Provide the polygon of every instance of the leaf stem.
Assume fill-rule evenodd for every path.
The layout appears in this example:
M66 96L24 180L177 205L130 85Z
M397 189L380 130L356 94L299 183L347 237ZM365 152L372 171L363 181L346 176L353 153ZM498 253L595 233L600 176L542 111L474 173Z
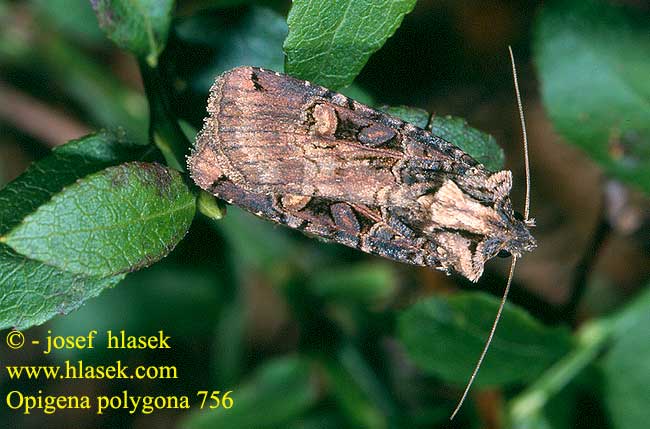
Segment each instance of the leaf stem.
M528 420L533 416L539 413L546 403L571 381L578 374L597 357L611 333L611 327L606 321L585 325L578 335L578 345L574 350L559 361L546 372L532 385L512 401L509 410L509 417L515 428L522 422Z
M168 98L166 89L158 68L153 68L145 61L140 61L139 63L146 94L150 105L150 118L149 131L150 137L153 142L160 150L169 166L183 172L185 171L185 158L190 144L172 112L171 104Z
M587 287L588 278L593 270L594 266L611 230L611 226L607 216L606 203L606 197L602 191L598 218L591 241L587 246L585 251L575 268L570 296L562 311L565 320L575 324L576 320L578 307Z
M197 209L204 215L211 219L216 220L221 220L225 216L227 211L227 207L224 202L210 194L205 191L201 190L199 193L197 201Z
M612 315L584 325L577 334L578 341L576 346L572 351L543 374L538 380L510 402L508 412L512 427L523 427L525 421L530 421L535 415L539 413L549 400L559 392L570 382L586 367L596 359L610 341L619 336L625 335L629 328L645 317L650 300L650 291L646 291L629 304L619 311Z

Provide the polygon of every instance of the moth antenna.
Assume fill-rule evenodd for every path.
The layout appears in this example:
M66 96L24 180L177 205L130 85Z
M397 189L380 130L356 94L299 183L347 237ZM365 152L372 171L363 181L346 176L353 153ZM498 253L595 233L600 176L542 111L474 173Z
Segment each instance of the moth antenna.
M517 256L513 255L513 258L510 267L508 278L497 313L494 320L488 337L475 367L463 393L456 407L450 417L450 421L454 418L462 406L476 377L484 359L490 346L494 335L509 293L517 260ZM513 52L511 46L508 46L511 62L517 103L522 130L524 150L525 171L526 179L526 187L524 213L524 221L528 221L529 217L530 195L530 169L529 162L528 145L525 121L518 83L517 74Z
M450 417L452 421L462 406L477 375L480 368L489 348L494 335L504 307L505 305L512 281L515 266L517 259L517 257L513 255L513 259L511 264L507 283L498 310L491 328L490 332L480 356L465 389L456 407Z
M523 144L525 169L526 183L524 214L524 221L529 221L530 194L530 170L529 157L527 133L524 115L520 93L518 82L517 72L513 52L511 46L508 46L511 61L513 77L519 115L522 131Z

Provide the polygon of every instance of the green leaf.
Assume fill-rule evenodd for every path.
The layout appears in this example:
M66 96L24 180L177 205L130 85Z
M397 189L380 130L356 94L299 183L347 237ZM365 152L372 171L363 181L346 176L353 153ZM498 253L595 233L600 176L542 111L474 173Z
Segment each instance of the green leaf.
M65 314L81 306L85 300L97 296L103 289L114 286L125 276L121 275L105 278L93 277L70 273L29 259L12 251L8 246L0 244L0 329L11 328L25 329L32 326L41 324L58 314Z
M98 19L100 26L119 47L130 51L139 58L146 59L151 67L156 67L158 57L165 46L174 8L174 0L90 0Z
M465 119L449 116L432 116L425 110L407 106L384 106L382 110L424 129L428 129L434 134L455 145L467 153L491 171L496 171L502 169L504 164L504 152L491 135L469 126Z
M194 414L184 421L181 427L188 429L217 428L241 429L248 428L255 428L259 429L285 427L289 423L301 416L314 405L318 397L318 387L312 380L310 365L302 359L295 357L288 357L279 359L269 362L255 372L252 378L241 386L234 388L230 396L233 400L234 404L230 410L211 410Z
M166 255L179 242L189 227L195 211L195 199L178 172L155 164L132 162L108 168L83 178L54 196L0 239L19 253L33 259L69 272L93 276L107 276L135 270L151 264Z
M102 131L92 134L53 149L51 155L34 163L20 176L0 191L0 237L20 223L25 217L50 200L54 195L84 176L123 162L145 159L152 151L152 147L135 144L125 139L124 133L111 131Z
M289 74L335 89L349 85L361 70L371 55L381 47L400 25L404 16L415 7L416 0L294 0L287 19L289 34L284 43L284 50L287 55L286 70Z
M498 146L494 137L477 129L470 127L464 119L450 116L433 116L430 126L431 133L436 135L452 143L470 155L489 170L493 171L502 170L504 163L504 154L502 148Z
M51 155L35 163L23 174L0 191L0 237L18 226L24 218L33 213L55 195L84 176L126 161L146 158L152 147L137 145L125 140L121 133L103 131L68 143L54 149ZM104 289L114 285L124 277L120 275L104 278L71 273L18 254L6 245L0 245L0 328L12 327L25 328L45 322L55 315L69 312L79 307L84 301L97 295Z
M543 103L557 131L571 143L583 149L611 175L635 185L650 193L650 78L650 41L647 15L622 8L605 1L589 0L547 1L536 24L535 31L534 52L541 83Z
M218 14L202 15L194 15L179 22L175 27L178 36L181 40L196 45L208 47L214 54L206 61L205 57L196 62L204 65L190 77L192 87L199 92L207 92L213 83L216 77L225 71L241 65L251 65L279 71L283 71L284 61L284 54L282 50L282 43L286 36L288 31L284 17L268 8L254 6L235 16ZM188 64L183 64L178 68L187 68ZM204 48L200 48L196 51L204 52ZM186 58L180 55L179 59Z
M448 297L434 297L418 302L401 314L399 321L399 335L410 356L420 368L449 382L462 385L467 382L486 340L498 307L498 300L491 296L479 293L463 293ZM521 309L507 304L490 348L476 380L476 385L482 386L508 384L527 381L534 378L568 352L571 347L571 338L567 329L551 328L542 325Z
M426 129L429 123L431 116L429 112L423 109L401 105L399 106L382 106L381 109L382 110L389 114L397 117L405 121L413 124L422 129Z
M617 429L628 429L646 427L650 415L648 408L648 400L650 393L650 293L646 293L637 299L638 303L629 307L634 311L626 316L625 328L617 332L618 337L603 360L602 367L605 381L604 400L612 420L613 427Z

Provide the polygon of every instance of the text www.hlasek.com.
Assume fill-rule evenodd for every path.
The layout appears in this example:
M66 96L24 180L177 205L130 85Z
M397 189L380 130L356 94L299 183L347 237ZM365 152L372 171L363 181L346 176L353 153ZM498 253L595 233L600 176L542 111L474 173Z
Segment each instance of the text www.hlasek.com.
M114 365L85 365L82 360L72 363L67 359L64 365L40 366L7 366L6 369L10 379L37 379L41 378L50 379L178 379L176 366L137 366L131 371L129 365L122 365L121 361L117 360Z
M45 414L52 414L63 409L94 410L99 416L108 410L124 410L131 414L137 413L150 414L159 409L189 409L192 399L187 395L147 396L133 396L125 389L121 394L110 396L101 395L94 397L83 395L57 396L49 395L40 390L34 395L15 390L6 394L5 403L11 410L20 410L24 414L30 414L38 409ZM6 366L10 379L166 379L178 379L176 366L138 366L132 371L119 360L113 365L100 366L86 365L81 360L74 363L67 361L62 366ZM199 401L199 408L213 410L221 408L228 409L235 404L230 395L232 391L200 390L195 393Z

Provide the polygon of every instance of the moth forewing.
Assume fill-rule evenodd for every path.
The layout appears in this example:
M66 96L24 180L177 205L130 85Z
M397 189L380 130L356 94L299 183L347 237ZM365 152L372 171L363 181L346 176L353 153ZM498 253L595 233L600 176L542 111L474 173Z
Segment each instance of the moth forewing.
M446 271L454 270L473 281L481 276L485 262L504 249L518 255L535 243L526 225L514 217L509 200L511 176L509 171L492 173L454 145L415 126L320 86L275 72L252 67L239 67L223 73L212 87L208 104L209 113L188 163L193 179L202 188L264 218L368 252L410 264L427 266Z

